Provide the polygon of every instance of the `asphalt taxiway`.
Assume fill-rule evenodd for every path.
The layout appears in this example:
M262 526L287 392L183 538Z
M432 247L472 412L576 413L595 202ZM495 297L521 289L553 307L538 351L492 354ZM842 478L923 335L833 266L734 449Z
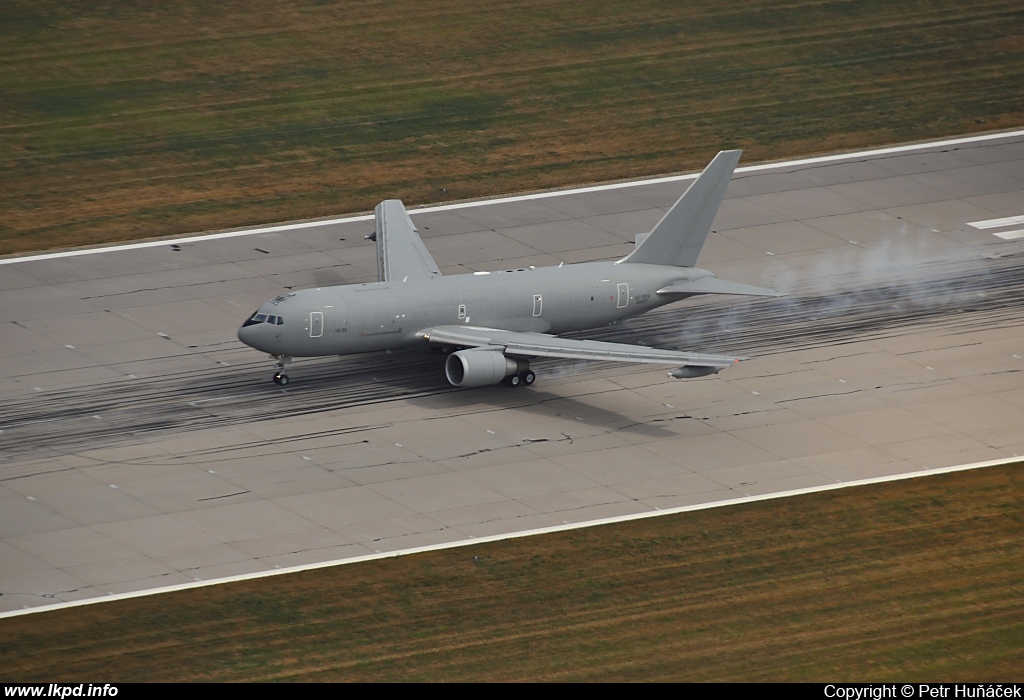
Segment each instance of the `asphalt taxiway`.
M288 288L374 281L377 270L369 216L0 262L0 612L413 547L1024 454L1024 218L1024 132L739 169L698 264L729 280L777 288L791 295L782 299L694 299L580 337L755 357L712 378L674 381L660 368L606 363L538 362L535 387L456 390L446 384L441 356L415 352L295 361L286 389L271 384L273 362L236 341L236 328L260 303ZM411 211L444 274L621 258L687 186L683 177Z

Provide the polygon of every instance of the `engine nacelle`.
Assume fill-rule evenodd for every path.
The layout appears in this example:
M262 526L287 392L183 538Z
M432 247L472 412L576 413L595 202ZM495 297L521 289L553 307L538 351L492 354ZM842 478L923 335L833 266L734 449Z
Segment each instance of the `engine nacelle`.
M718 373L722 368L710 366L701 366L687 365L668 373L668 376L678 379L689 378L696 378Z
M507 357L499 350L468 349L449 354L445 364L445 373L450 384L457 387L470 388L497 384L507 377L528 369L528 363L522 360L516 360Z

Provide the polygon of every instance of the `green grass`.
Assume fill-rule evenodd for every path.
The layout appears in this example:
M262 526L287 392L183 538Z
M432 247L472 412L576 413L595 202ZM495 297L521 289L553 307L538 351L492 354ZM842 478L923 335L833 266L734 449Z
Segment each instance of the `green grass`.
M948 0L895 3L880 0L684 3L639 0L581 3L475 1L430 5L408 2L87 3L10 0L0 13L0 253L153 236L366 210L385 197L403 197L409 204L694 169L722 148L745 147L748 161L1024 125L1024 45L1019 39L1024 9L1011 0L986 0L969 6Z
M1024 663L1024 470L1017 464L578 530L0 620L0 680L8 682L102 679L114 681L205 680L495 680L1022 681Z

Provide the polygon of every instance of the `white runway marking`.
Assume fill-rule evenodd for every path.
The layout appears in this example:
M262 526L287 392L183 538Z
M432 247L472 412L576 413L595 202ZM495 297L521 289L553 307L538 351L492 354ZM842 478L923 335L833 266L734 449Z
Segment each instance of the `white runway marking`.
M1006 240L1012 240L1022 238L1024 238L1024 229L1018 230L994 233L993 235Z
M277 225L272 226L126 244L0 259L1 265L155 247L176 245L228 238L294 230L330 225L373 220L373 214ZM734 171L738 174L841 161L883 155L889 155L942 147L1024 136L1024 130L1006 132L884 148L741 167ZM530 194L468 202L417 208L408 212L414 216L419 213L445 211L516 202L688 180L696 178L699 173L689 174Z
M973 222L969 222L967 225L977 229L986 229L1019 224L1024 223L1024 215L1023 215Z
M1022 462L1021 456L1007 458L865 479L842 483L831 484L713 502L646 512L496 535L472 538L457 541L291 567L274 569L222 578L150 589L30 608L0 613L0 619L113 601L122 600L178 591L319 569L329 567L461 547L470 545L546 534L680 513L697 511L835 490L858 486L896 481Z

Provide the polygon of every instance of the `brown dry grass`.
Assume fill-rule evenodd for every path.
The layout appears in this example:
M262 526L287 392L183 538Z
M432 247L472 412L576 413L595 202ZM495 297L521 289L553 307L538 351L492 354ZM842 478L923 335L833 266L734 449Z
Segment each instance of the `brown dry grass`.
M5 681L156 680L897 680L1021 681L1024 658L1024 466L1018 464L489 544L0 621L0 675Z
M1019 39L1024 10L1012 0L887 2L882 0L797 0L787 3L734 0L702 4L643 1L578 3L480 0L432 5L409 2L86 3L11 0L0 12L0 253L136 238L366 210L386 196L417 203L699 168L720 148L743 147L749 161L1015 126L1024 124L1024 45Z

